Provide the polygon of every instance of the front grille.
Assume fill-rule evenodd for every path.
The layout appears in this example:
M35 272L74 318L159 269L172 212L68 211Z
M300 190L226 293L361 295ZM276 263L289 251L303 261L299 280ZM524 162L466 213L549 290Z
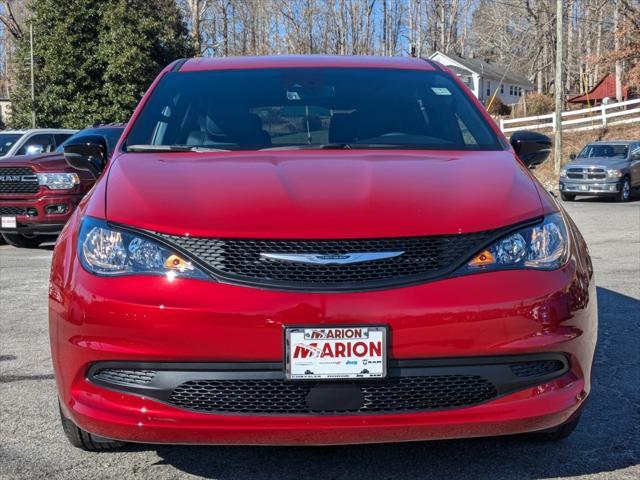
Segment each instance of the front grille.
M0 194L24 194L37 193L40 189L39 183L32 169L28 167L0 167ZM6 177L22 177L19 179L10 179Z
M601 168L568 168L567 171L567 177L571 179L591 180L598 179L606 179L606 171Z
M138 370L112 369L105 369L97 372L93 377L110 383L118 383L140 385L147 384L152 381L156 374L156 372L152 370L146 370L142 369Z
M168 242L178 247L207 266L217 276L241 283L298 289L310 289L317 290L375 288L407 281L433 278L451 271L483 247L493 238L504 230L491 230L481 232L453 235L346 240L272 240L199 238L158 234ZM290 262L265 258L260 253L295 254L344 255L351 253L382 252L398 252L405 252L397 257L347 264L330 264L326 265Z
M180 408L209 412L233 413L274 414L294 414L355 412L366 413L395 412L411 410L425 410L471 406L498 396L495 387L486 379L480 376L468 375L444 375L440 376L412 376L386 379L375 383L358 384L365 399L362 406L356 409L323 411L311 410L307 405L306 397L317 384L287 382L279 379L247 380L207 380L186 382L174 389L169 399L169 403Z
M511 365L511 369L516 376L520 377L530 377L547 375L554 372L564 370L564 363L558 360L545 360L543 361L539 361L516 363Z
M10 215L14 216L25 215L27 212L26 208L22 207L0 206L0 215Z

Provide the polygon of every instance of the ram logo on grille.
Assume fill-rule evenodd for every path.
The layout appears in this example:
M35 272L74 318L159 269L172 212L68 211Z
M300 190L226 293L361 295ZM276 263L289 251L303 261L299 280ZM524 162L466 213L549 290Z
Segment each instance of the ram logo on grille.
M0 182L36 182L39 178L35 175L0 175Z
M358 263L397 257L405 253L403 251L391 251L387 252L370 252L339 254L320 254L316 253L304 254L260 253L260 256L267 259L298 263L326 265L340 265Z

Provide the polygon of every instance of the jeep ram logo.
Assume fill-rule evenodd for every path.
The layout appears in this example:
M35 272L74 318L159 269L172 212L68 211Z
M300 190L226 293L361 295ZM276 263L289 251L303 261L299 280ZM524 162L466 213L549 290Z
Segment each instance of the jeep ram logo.
M9 182L13 183L20 182L37 182L37 175L0 175L0 182Z

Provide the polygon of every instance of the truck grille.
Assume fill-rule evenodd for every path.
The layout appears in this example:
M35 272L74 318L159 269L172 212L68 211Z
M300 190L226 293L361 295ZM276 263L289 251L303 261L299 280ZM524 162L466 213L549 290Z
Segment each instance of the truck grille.
M172 392L168 403L181 408L210 412L269 414L301 414L316 413L307 406L307 395L318 384L286 382L278 379L263 379L261 380L211 380L186 382L179 386ZM352 409L325 411L316 411L320 413L358 412L362 413L389 412L463 407L483 402L497 396L496 388L486 379L480 376L468 375L443 375L441 376L420 376L389 378L379 382L359 385L364 401L360 407Z
M504 233L508 229L500 229L466 234L375 239L339 240L272 240L200 238L157 234L169 243L176 246L208 267L215 275L233 282L262 286L319 291L377 288L433 278L449 273L483 247L492 239ZM357 252L405 252L392 258L345 264L310 264L264 258L260 253L295 254L314 254L326 256L344 255Z
M0 194L29 194L36 193L41 189L36 176L31 168L27 167L0 167Z
M606 171L601 168L587 168L575 167L567 169L567 177L571 179L592 180L600 180L606 178Z

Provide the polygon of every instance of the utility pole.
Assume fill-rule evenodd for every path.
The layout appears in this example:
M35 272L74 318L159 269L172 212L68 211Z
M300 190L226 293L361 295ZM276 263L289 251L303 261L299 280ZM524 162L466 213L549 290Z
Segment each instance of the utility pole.
M559 175L562 161L562 119L563 97L563 84L562 80L563 76L563 0L557 0L556 11L556 54L555 77L555 112L554 123L555 127L554 150L554 172Z
M34 64L33 41L33 25L31 21L30 26L30 64L31 72L30 70L31 88L31 110L32 128L36 127L35 97L34 72Z
M615 0L614 7L614 51L618 53L621 47L620 43L619 24L620 9L619 0ZM615 61L615 77L616 97L616 101L620 102L623 100L622 95L622 85L621 81L622 75L622 65L619 59Z

